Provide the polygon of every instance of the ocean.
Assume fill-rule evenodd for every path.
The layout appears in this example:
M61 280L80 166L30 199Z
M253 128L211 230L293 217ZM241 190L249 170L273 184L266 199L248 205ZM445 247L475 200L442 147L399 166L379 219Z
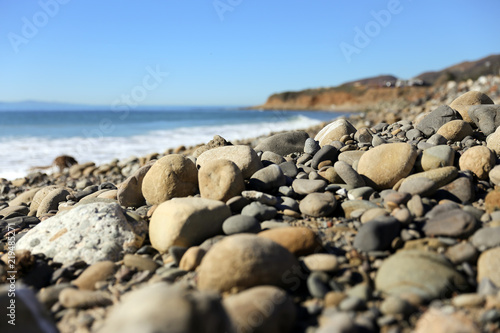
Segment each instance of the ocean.
M91 161L100 164L109 162L115 158L124 159L134 156L142 156L154 152L163 153L169 148L174 148L181 145L190 146L208 142L217 134L228 140L251 138L277 131L303 129L347 114L346 113L309 111L265 111L218 107L165 107L126 111L89 110L79 111L0 111L0 178L13 179L27 175L31 167L40 166L50 166L55 157L64 154L74 156L79 163Z

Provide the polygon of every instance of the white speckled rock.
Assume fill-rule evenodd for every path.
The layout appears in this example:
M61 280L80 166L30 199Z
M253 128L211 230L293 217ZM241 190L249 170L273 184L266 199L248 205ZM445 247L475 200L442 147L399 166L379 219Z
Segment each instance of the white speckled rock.
M65 264L71 264L79 260L84 260L88 265L104 260L116 261L121 259L125 253L136 251L143 243L147 230L147 224L143 221L137 222L133 220L129 221L124 215L120 206L115 203L94 203L79 206L50 218L39 223L17 242L16 250L26 249L35 254L42 253L58 262Z

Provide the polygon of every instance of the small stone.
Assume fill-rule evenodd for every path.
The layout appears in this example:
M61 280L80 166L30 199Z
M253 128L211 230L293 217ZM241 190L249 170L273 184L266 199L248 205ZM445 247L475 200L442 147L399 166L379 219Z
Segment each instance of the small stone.
M238 168L240 169L244 179L248 179L258 170L262 168L262 163L256 152L250 147L246 145L236 145L232 146L227 146L211 149L201 154L196 161L196 166L199 170L203 165L209 161L217 159L222 159L229 160L235 163Z
M64 307L69 308L89 308L97 306L107 306L113 303L111 298L109 294L101 291L80 290L71 288L66 288L60 292L59 297L59 301Z
M238 332L243 332L282 333L291 332L296 320L296 309L292 300L285 291L279 288L271 286L258 286L228 297L224 299L223 304L235 327ZM254 318L258 318L257 322Z
M351 200L368 200L375 191L374 189L368 186L362 186L348 191L348 198Z
M352 245L358 250L367 252L370 251L381 251L390 249L392 241L399 235L401 228L401 223L393 217L379 217L362 225L357 234Z
M328 167L326 170L320 171L318 173L320 177L324 179L328 182L332 184L338 184L343 182L343 181L333 167Z
M184 254L181 259L179 264L179 268L186 271L194 271L200 264L206 252L205 250L197 246L193 246L188 249Z
M289 197L283 196L279 199L281 199L281 202L278 204L276 206L277 209L282 211L287 210L291 210L297 212L299 211L299 204L296 200Z
M325 297L327 293L332 289L328 286L328 282L331 278L326 273L319 271L315 271L310 274L307 279L307 285L310 295L316 298L321 299Z
M477 223L475 218L470 214L460 209L455 209L446 211L436 215L425 223L423 230L427 236L432 237L439 236L459 238L464 238L470 236L474 231Z
M343 299L344 299L348 296L345 293L336 291L329 291L324 297L324 301L325 307L337 307Z
M312 138L307 138L309 139L306 139L304 147L304 153L308 154L313 155L318 151L319 151L321 147L320 147L319 143Z
M399 191L404 193L408 193L412 195L428 196L433 194L438 186L434 181L428 178L424 177L413 177L403 181L401 185L398 190Z
M470 293L468 294L463 294L455 296L452 300L452 304L456 307L481 307L484 305L485 301L485 296L474 293Z
M69 191L63 188L59 188L49 192L43 199L40 203L39 208L38 206L36 217L40 217L45 214L52 210L58 210L59 204L61 202L66 201L66 197L71 194Z
M321 180L298 179L295 179L292 184L292 187L295 193L303 195L305 195L316 192L323 192L326 186L327 185L325 181Z
M226 235L230 235L240 233L258 233L262 230L258 219L252 216L242 215L233 215L225 220L222 226L223 230Z
M347 163L352 166L353 166L358 163L358 162L361 157L365 152L366 151L357 150L354 150L350 151L345 151L338 155L338 161L342 161Z
M267 230L260 232L257 236L269 239L279 244L285 248L291 253L298 257L311 254L322 250L322 246L318 239L317 235L311 229L304 227L288 227L286 228L279 228Z
M486 147L482 146L476 146L466 150L462 155L459 160L460 170L469 170L473 172L479 179L488 179L488 174L495 165L496 158L494 153Z
M264 221L269 220L275 217L277 213L277 209L273 207L265 205L259 202L253 202L246 206L245 206L241 212L241 215L245 215L248 216L253 217L260 221Z
M194 163L189 159L177 154L170 154L156 161L151 167L144 177L142 185L142 192L147 202L152 205L161 203L175 197L185 197L196 193L198 186L198 171Z
M202 198L204 198L226 202L233 197L240 195L245 189L244 179L240 170L232 161L221 159L216 159L205 163L198 173L198 179L200 194Z
M487 137L487 147L498 155L500 155L500 131L497 127L497 130L492 134Z
M320 146L322 147L330 144L334 141L339 141L344 135L348 135L356 133L356 129L347 119L338 119L321 129L315 137L314 140L318 141Z
M311 167L315 169L318 169L320 163L327 161L331 161L332 164L336 162L338 156L338 152L336 148L330 145L324 145L313 157L311 161Z
M472 244L477 248L482 249L487 249L500 246L500 227L484 227L475 232L471 239Z
M369 128L365 127L362 127L358 129L354 135L354 140L355 140L360 143L366 143L371 144L373 138L373 134Z
M366 210L374 208L381 208L374 203L367 200L348 200L341 203L341 206L344 212L346 218L350 218L352 212L356 211L357 210Z
M263 151L261 152L270 151L283 156L293 153L299 153L303 152L306 140L310 137L306 132L302 131L291 131L288 132L276 134L266 138L259 143L255 148L256 151Z
M113 275L116 269L115 264L111 261L99 261L86 268L79 276L78 278L72 281L72 284L76 286L80 289L87 290L95 290L95 286L96 282L105 281Z
M476 105L474 106L470 106L467 111L470 117L474 123L485 135L489 135L495 132L495 131L500 125L500 105Z
M462 332L473 333L480 333L480 331L469 316L463 312L457 311L450 314L436 308L429 307L429 308L419 319L416 324L415 333L456 333Z
M446 199L465 204L471 203L474 199L475 191L474 185L472 179L468 177L459 177L450 183L442 187L437 191L435 192L434 197L437 200L441 200Z
M305 198L300 201L299 209L303 214L315 217L324 217L330 215L335 209L337 205L337 201L331 192L326 192L324 193L314 193L308 194Z
M494 104L494 102L485 94L478 91L470 91L461 95L451 102L449 106L459 112L463 120L469 123L473 123L473 122L468 112L468 110L471 105L490 104Z
M496 286L500 286L500 247L495 247L484 252L480 255L477 264L477 282L481 281L483 278L487 278L491 280Z
M186 198L174 198L159 205L154 212L149 225L149 235L152 246L161 253L165 253L173 245L188 247L199 244L205 240L211 237L222 233L222 224L231 214L229 207L220 201L194 197Z
M411 182L416 185L416 181L413 179L420 178L427 178L435 183L435 188L430 189L429 191L422 192L424 197L426 193L427 194L432 193L440 187L444 186L448 184L457 178L458 174L458 169L452 166L447 167L443 167L436 169L431 169L431 170L413 174L407 177L401 184L398 190L402 188L411 193L410 185L405 182ZM423 191L432 183L427 182L425 183L421 182L420 189ZM412 194L418 194L417 192Z
M282 163L279 165L284 175L288 177L293 178L298 174L298 170L296 165L294 161L289 161Z
M149 258L140 255L132 254L126 254L123 260L126 267L138 269L136 270L141 271L149 271L153 272L160 266L155 261Z
M445 124L453 120L458 119L457 112L448 106L446 105L441 105L433 111L426 115L417 125L416 123L416 128L422 132L426 137L429 137L437 132L440 127Z
M275 164L280 164L285 162L285 159L280 155L270 151L264 151L261 157L261 161Z
M348 163L341 161L337 161L334 166L335 170L340 177L345 183L345 184L353 186L355 188L357 188L365 186L365 183L363 179Z
M451 262L457 265L467 262L472 263L476 261L478 256L478 252L475 247L471 244L467 242L462 242L448 248L444 254L449 258Z
M453 166L454 162L455 152L450 146L446 145L438 145L424 150L422 153L421 158L417 161L417 165L422 171L426 171L443 167L448 166Z
M391 188L401 179L409 175L417 157L417 152L411 145L404 143L392 143L378 146L368 151L362 155L359 161L357 170L360 175L365 176L369 183L368 185L377 189L384 189Z
M121 184L117 194L117 198L120 205L126 207L139 207L145 204L145 199L142 193L142 186L144 178L147 173L155 162L151 162L137 170L128 178Z
M491 213L496 212L494 211L500 210L500 191L498 190L493 190L488 193L485 198L485 206L486 212Z
M412 312L413 308L407 301L398 297L393 296L389 296L384 300L380 306L380 311L384 314L388 315L392 314L395 315L400 314L407 315Z
M337 258L335 255L323 253L314 253L316 254L311 254L307 256L302 259L306 267L311 271L321 271L329 273L336 271L339 265Z
M344 311L356 311L364 309L366 306L365 301L357 297L351 296L349 296L340 302L339 306L339 310Z
M458 120L453 120L448 122L444 124L438 129L437 134L441 135L449 141L453 141L454 142L458 141L462 141L465 137L473 135L473 129L469 123L462 120L456 119Z
M292 280L295 284L292 271L292 267L299 267L299 263L291 253L282 246L267 238L246 234L228 236L214 245L207 253L198 268L198 289L203 290L213 290L221 292L234 290L235 291L247 289L259 285L273 285L286 287Z
M270 191L286 184L286 179L280 167L275 164L273 164L259 170L251 176L250 181L250 186L256 190L265 192Z

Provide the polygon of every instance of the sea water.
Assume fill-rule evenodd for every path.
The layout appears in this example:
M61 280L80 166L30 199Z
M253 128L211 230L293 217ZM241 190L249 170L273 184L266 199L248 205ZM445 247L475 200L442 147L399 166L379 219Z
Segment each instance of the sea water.
M91 161L100 164L109 162L115 158L124 159L133 156L142 156L155 152L161 153L181 145L190 146L208 142L215 135L220 135L228 141L255 137L277 131L302 129L343 116L346 113L340 113L309 111L265 111L218 107L164 107L118 112L105 110L65 111L0 111L0 178L12 179L26 175L32 167L51 165L55 157L65 154L75 157L79 163Z

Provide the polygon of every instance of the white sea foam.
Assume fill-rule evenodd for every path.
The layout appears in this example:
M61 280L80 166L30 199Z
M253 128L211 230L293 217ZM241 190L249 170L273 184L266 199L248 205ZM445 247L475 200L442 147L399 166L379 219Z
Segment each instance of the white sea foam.
M195 127L186 127L169 130L161 130L151 131L146 134L127 137L75 137L52 139L41 137L0 138L0 150L2 157L0 161L0 178L13 179L27 175L31 167L44 166L49 166L56 156L65 154L73 156L81 163L91 161L98 165L109 162L114 158L123 159L133 156L143 156L149 153L156 152L162 153L169 148L174 148L181 145L190 146L208 142L213 136L218 134L230 141L233 140L250 138L268 134L275 131L303 129L320 123L320 121L303 116L299 116L287 121L277 117L275 122L265 122L246 124L205 126Z

